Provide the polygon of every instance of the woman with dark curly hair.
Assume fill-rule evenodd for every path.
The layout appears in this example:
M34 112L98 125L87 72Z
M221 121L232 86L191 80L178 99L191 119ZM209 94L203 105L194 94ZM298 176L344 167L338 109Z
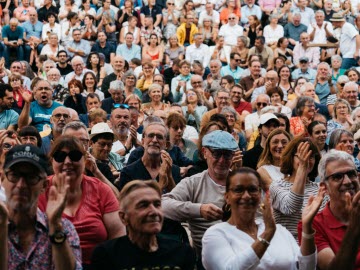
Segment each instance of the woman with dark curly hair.
M103 78L107 76L106 72L104 67L101 67L100 62L100 57L98 52L91 52L88 57L87 60L86 64L86 68L94 72L95 75L98 82L96 86L101 87L103 79Z
M70 94L70 95L64 102L64 106L71 108L78 112L78 114L86 114L85 98L82 94L83 90L83 87L81 82L75 79L73 79L68 82L68 87Z

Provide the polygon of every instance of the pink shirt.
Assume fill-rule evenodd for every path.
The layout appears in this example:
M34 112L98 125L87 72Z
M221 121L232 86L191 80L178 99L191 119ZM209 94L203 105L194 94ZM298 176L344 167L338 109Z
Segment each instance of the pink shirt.
M266 9L272 11L276 8L275 7L280 5L281 1L282 0L259 0L258 3L261 8Z

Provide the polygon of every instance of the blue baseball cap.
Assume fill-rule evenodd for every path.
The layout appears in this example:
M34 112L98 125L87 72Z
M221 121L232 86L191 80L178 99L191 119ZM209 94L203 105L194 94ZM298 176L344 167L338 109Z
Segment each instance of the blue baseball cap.
M202 145L205 147L213 148L214 149L218 149L229 150L234 151L238 149L238 145L236 141L233 136L229 133L225 131L219 130L217 130L205 135L202 140Z

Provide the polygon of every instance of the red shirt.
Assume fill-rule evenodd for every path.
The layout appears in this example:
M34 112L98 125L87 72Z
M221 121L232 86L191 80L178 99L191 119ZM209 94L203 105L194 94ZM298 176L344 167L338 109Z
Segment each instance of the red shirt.
M347 229L347 225L344 224L338 220L336 218L332 213L329 207L330 203L328 203L322 212L318 213L315 217L313 221L313 227L316 231L315 238L315 243L317 247L317 253L326 248L331 248L334 253L337 254L339 250ZM360 252L358 252L355 265L355 269L360 269ZM299 242L301 243L302 224L299 222L298 230Z
M252 108L251 103L243 101L242 100L236 108L234 105L234 109L241 115L243 111L248 111L251 115L252 111Z
M95 246L107 240L108 236L103 220L103 215L110 212L119 211L119 204L110 187L95 178L83 175L82 186L82 196L80 204L75 216L69 216L63 213L62 217L67 219L72 222L79 236L82 253L82 262L86 264L91 264L91 256ZM46 192L40 195L38 205L41 210L45 212L48 198L48 193L52 183L53 176L48 176L49 184Z

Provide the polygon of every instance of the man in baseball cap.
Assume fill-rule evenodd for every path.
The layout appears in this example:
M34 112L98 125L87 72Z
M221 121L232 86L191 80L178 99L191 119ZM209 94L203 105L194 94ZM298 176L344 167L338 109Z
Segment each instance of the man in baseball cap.
M201 258L201 239L207 228L221 221L223 212L222 207L224 203L225 184L235 152L239 147L232 135L225 131L216 130L204 136L202 140L202 154L207 163L208 169L202 172L181 180L171 192L163 195L162 200L164 213L167 218L178 221L188 221L193 241L198 257Z
M35 146L27 144L14 146L8 153L4 163L4 169L2 178L6 196L6 203L0 202L0 269L14 269L23 268L25 261L27 269L81 269L81 255L79 238L74 227L70 221L61 218L66 201L67 184L64 178L59 181L59 185L51 187L46 213L41 212L37 207L39 195L44 191L48 183L46 179L49 169L49 162L46 156Z
M260 123L258 127L259 132L261 137L260 138L260 143L256 144L256 142L255 141L255 146L244 154L243 161L243 166L250 167L256 170L257 164L260 156L262 152L265 145L266 140L268 136L274 129L279 128L280 124L280 122L276 116L272 113L265 113L260 116Z

